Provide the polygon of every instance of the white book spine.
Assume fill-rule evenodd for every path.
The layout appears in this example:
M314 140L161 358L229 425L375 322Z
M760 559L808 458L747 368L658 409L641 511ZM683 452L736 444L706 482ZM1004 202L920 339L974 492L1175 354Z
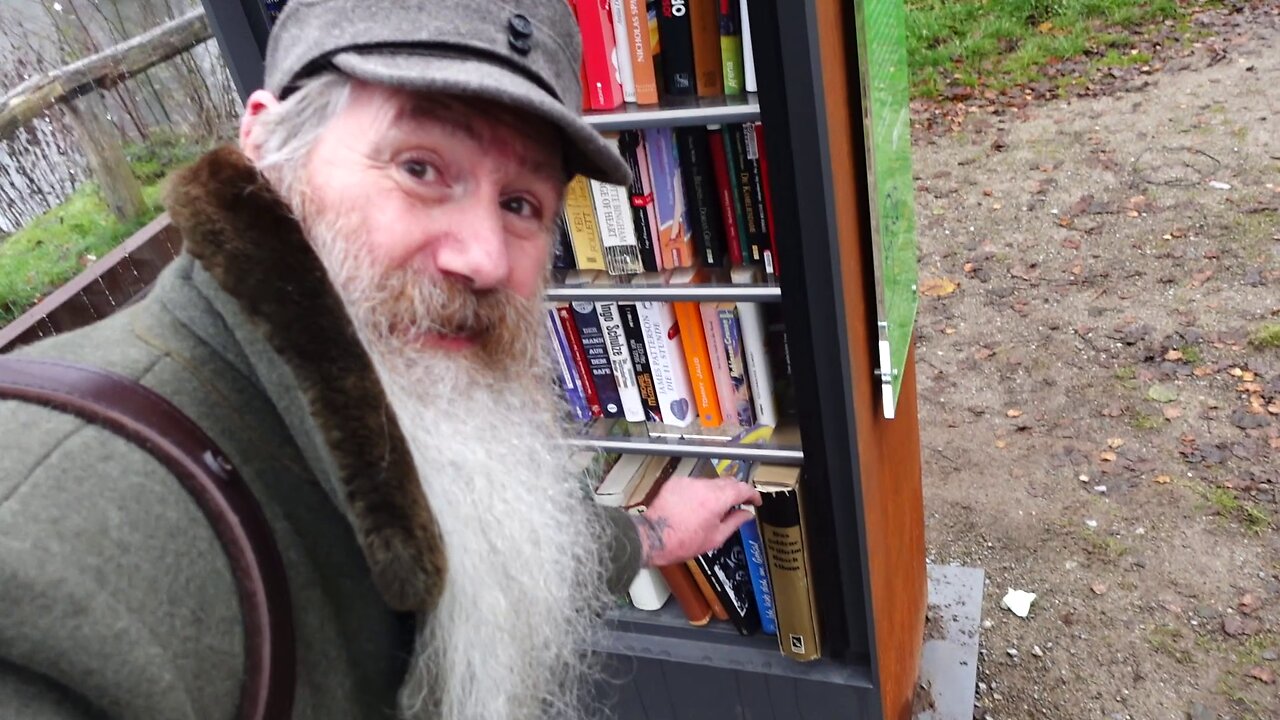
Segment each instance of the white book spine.
M638 609L646 611L655 611L660 609L665 605L671 594L669 587L657 568L642 568L637 574L629 587L628 592L632 604Z
M739 302L737 306L743 346L751 391L755 407L757 424L776 426L778 421L771 366L765 344L765 325L762 311L759 305L755 303Z
M615 37L616 51L613 59L615 64L618 79L622 87L625 101L634 103L637 99L630 49L631 41L627 26L627 12L625 6L625 0L611 0L610 5L611 16Z
M693 402L692 388L685 361L674 310L670 303L660 302L640 302L636 305L664 424L680 427L690 426L697 414Z
M747 0L740 0L740 15L744 62L744 83L746 91L753 93L758 90L754 63L750 24Z
M644 405L639 391L618 308L618 303L613 301L596 303L596 311L601 323L602 329L622 404L625 420L633 422L643 422L646 418Z
M640 274L643 269L638 243L636 239L629 195L624 187L592 179L590 183L593 201L601 234L607 272L612 275Z

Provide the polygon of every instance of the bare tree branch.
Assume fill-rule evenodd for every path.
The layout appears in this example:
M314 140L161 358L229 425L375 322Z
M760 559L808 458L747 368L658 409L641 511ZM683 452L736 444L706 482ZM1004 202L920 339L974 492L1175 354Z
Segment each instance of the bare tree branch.
M107 89L124 80L208 40L211 34L203 9L198 9L119 45L46 74L29 79L0 98L0 139L7 138L18 128L38 117L52 106L69 101L99 90Z

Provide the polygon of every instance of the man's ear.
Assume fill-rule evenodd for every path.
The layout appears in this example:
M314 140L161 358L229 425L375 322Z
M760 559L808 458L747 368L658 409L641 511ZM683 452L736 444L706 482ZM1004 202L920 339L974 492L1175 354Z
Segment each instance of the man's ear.
M260 138L255 136L255 132L259 126L262 118L269 112L274 110L280 106L281 101L268 91L260 89L252 93L248 99L240 124L239 139L241 151L256 165L261 153Z

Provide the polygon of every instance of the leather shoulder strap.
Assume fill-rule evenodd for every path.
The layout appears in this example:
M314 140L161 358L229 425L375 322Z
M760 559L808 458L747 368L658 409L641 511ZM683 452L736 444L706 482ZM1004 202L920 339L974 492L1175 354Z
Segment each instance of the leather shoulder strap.
M160 395L133 380L108 371L61 362L0 356L0 397L42 405L75 416L110 431L148 452L178 479L203 512L226 553L235 578L244 627L246 663L237 716L238 720L280 720L291 716L295 679L295 650L291 606L284 565L263 512L249 487L211 439L188 417Z

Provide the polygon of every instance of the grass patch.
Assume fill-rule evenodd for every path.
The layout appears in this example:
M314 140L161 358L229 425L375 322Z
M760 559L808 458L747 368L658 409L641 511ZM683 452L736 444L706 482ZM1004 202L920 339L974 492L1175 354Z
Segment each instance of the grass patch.
M1280 323L1264 323L1251 334L1249 341L1252 346L1261 349L1275 349L1280 348Z
M1108 561L1116 561L1129 553L1130 548L1127 544L1115 537L1101 535L1091 530L1086 530L1081 533L1087 546L1086 552Z
M170 170L194 158L200 149L179 137L153 137L152 143L128 148L126 152L136 175L143 184L143 196L148 209L144 216L127 223L119 222L106 206L96 184L87 184L79 188L65 201L0 242L0 328L11 322L49 293L82 271L88 256L101 257L160 213L161 182Z
M1187 634L1179 627L1164 625L1162 626L1154 626L1147 632L1147 642L1154 650L1171 658L1181 665L1192 665L1195 661L1194 655L1186 646Z
M1160 416L1150 415L1138 411L1129 424L1136 430L1157 430L1164 426L1164 421Z
M950 85L983 86L997 91L1040 79L1044 67L1052 62L1093 54L1101 58L1096 64L1109 67L1150 62L1151 57L1131 54L1133 41L1130 31L1170 19L1182 19L1187 13L1175 0L907 0L907 43L914 95L921 97L937 97Z
M1181 354L1185 363L1195 366L1201 365L1204 361L1202 353L1197 345L1183 345L1177 349Z
M1200 489L1202 496L1220 517L1229 520L1239 520L1251 533L1260 534L1271 527L1271 519L1268 513L1252 504L1240 501L1232 491L1226 488L1213 487Z

